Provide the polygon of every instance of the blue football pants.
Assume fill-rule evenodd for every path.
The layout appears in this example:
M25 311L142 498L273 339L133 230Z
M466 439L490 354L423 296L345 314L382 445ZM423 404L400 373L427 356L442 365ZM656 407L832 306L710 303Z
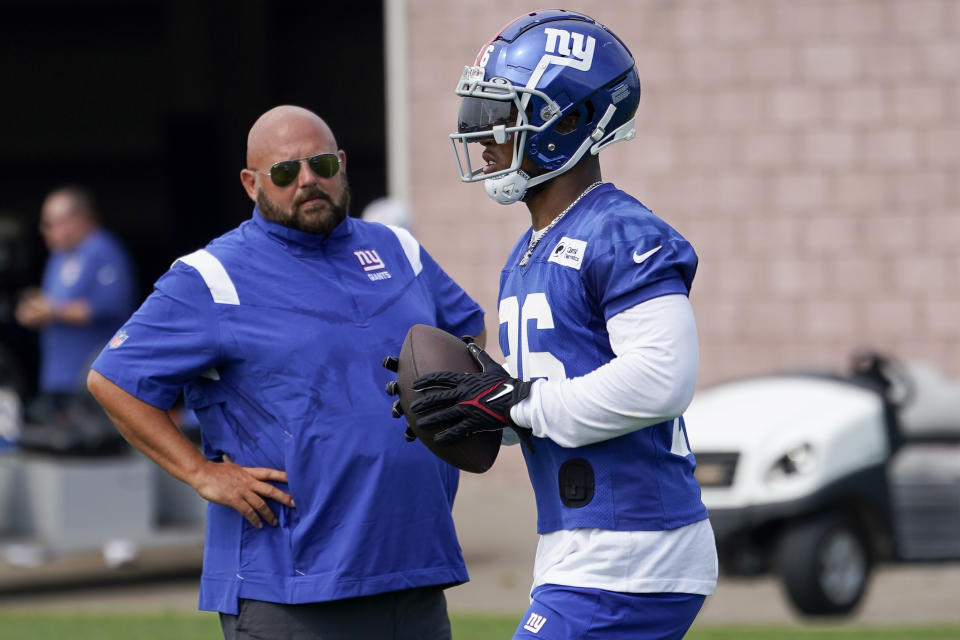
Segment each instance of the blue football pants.
M532 602L513 635L513 639L582 640L676 640L682 639L699 612L706 596L681 593L622 593L590 588L582 588L554 585L541 585L532 592Z

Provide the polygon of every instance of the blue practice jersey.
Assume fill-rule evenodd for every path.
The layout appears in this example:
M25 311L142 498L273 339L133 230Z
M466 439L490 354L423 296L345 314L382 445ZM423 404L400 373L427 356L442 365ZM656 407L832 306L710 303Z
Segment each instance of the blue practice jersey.
M213 460L226 453L237 465L285 469L289 483L279 487L293 496L296 509L269 502L280 524L256 529L232 508L209 504L200 607L236 614L238 597L293 604L340 599L420 586L459 583L468 579L450 515L458 474L419 443L405 443L402 422L390 417L391 399L383 390L392 375L380 365L385 355L398 354L408 328L417 323L432 324L460 336L483 330L483 311L438 266L407 231L347 217L328 237L307 234L265 221L255 209L254 218L195 253L180 259L157 283L154 292L101 353L93 368L132 394L161 409L171 406L181 389L201 423L204 454Z
M120 242L111 234L101 229L91 232L75 249L52 253L45 266L43 288L55 308L69 302L82 299L88 303L91 314L90 323L83 325L54 322L41 331L40 390L47 392L77 392L82 388L88 368L96 355L133 310L135 303L135 285L129 258Z
M525 381L540 378L557 380L582 376L614 359L605 322L620 312L652 298L673 294L688 295L698 260L688 241L636 200L608 183L589 191L541 240L526 265L520 264L528 249L528 233L517 242L501 274L499 308L500 344L512 371ZM543 533L563 529L670 530L707 518L693 474L695 461L688 447L681 417L602 442L578 448L564 448L545 438L534 438L535 452L523 448L538 507L538 532Z

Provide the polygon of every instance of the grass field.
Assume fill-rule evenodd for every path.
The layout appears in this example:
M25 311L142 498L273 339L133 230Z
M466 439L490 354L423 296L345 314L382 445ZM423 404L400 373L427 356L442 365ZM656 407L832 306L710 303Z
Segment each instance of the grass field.
M218 640L222 638L216 616L199 614L88 615L84 614L0 613L0 638L7 640L173 640ZM688 640L936 640L955 640L960 637L960 626L888 627L749 627L699 627L688 634ZM492 640L509 638L518 622L515 616L453 615L453 640Z

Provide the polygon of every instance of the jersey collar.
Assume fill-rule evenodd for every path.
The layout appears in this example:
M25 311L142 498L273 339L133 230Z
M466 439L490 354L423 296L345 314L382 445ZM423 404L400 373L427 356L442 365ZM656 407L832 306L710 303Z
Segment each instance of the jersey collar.
M253 211L253 222L270 237L286 247L292 253L299 255L313 254L324 251L334 243L350 234L353 224L353 220L349 215L327 236L306 233L265 219L256 205Z

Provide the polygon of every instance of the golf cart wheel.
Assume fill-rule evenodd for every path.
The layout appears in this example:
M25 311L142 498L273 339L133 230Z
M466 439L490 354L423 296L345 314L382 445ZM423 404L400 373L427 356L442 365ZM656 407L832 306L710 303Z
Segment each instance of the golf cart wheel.
M849 520L838 514L826 514L807 521L796 523L782 535L777 552L778 573L793 604L801 612L808 615L841 615L850 612L860 601L866 589L872 566L871 554L864 536Z

